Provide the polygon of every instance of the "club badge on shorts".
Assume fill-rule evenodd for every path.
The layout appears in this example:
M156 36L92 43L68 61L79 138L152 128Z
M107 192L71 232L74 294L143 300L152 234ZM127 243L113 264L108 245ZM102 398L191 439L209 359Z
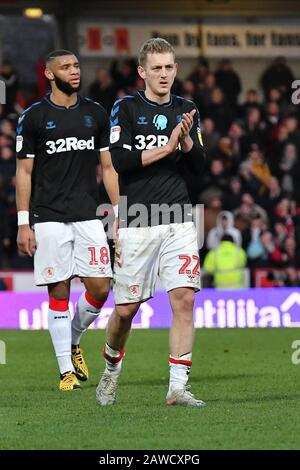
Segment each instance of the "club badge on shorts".
M51 280L54 276L54 269L52 267L48 267L44 269L43 274L44 278L47 280Z
M139 296L139 286L137 285L132 285L134 286L130 286L129 289L132 296L136 298L137 297Z

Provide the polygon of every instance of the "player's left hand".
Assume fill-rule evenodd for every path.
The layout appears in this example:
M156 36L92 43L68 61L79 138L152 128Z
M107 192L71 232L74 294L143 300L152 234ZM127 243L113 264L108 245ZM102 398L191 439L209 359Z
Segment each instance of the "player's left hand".
M183 113L182 118L181 125L182 123L182 130L179 141L180 140L182 140L188 137L193 125L193 118L196 112L196 109L193 109L191 112L187 113Z

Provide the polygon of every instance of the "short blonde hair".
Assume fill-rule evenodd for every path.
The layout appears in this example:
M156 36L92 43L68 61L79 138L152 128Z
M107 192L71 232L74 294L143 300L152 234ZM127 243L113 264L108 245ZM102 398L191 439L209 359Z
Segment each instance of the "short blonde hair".
M142 46L140 50L138 59L139 63L139 65L144 66L146 62L147 57L147 53L148 54L160 53L158 54L166 53L171 53L175 56L175 51L173 47L169 42L162 38L151 38L145 42Z

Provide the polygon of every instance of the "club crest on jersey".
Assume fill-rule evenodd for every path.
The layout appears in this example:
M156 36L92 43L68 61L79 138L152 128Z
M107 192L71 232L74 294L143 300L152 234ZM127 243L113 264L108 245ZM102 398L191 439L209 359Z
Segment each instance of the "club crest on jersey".
M162 115L160 115L156 114L153 119L153 122L157 130L162 130L166 129L168 121L166 116Z
M84 126L90 128L93 126L93 120L92 116L88 115L85 115L84 118Z
M147 125L148 123L145 116L139 116L137 123L139 125Z
M46 128L47 130L56 128L56 123L55 125L54 121L48 121L46 125Z
M121 128L120 126L112 126L110 132L110 143L113 144L117 142L120 138Z

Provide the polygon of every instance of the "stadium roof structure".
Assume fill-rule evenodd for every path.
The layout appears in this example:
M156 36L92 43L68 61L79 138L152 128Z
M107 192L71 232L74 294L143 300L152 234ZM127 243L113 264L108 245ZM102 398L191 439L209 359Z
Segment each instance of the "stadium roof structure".
M173 19L176 17L183 17L193 19L200 19L208 16L219 17L237 16L248 17L271 16L294 16L300 13L300 2L296 0L219 0L143 0L142 7L140 0L90 0L87 2L84 0L77 0L76 4L73 0L0 0L0 14L22 14L24 9L30 7L41 8L45 14L51 14L58 17L73 16L87 17L96 16L103 18L107 17L114 18L119 17L142 18L157 16L163 19Z

